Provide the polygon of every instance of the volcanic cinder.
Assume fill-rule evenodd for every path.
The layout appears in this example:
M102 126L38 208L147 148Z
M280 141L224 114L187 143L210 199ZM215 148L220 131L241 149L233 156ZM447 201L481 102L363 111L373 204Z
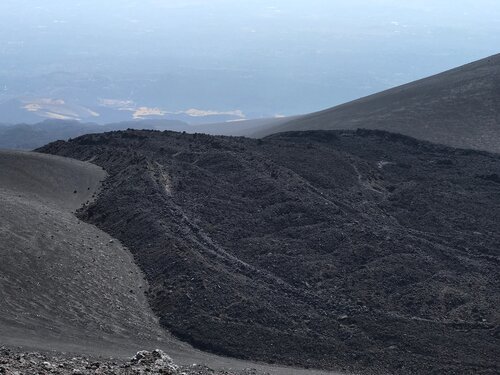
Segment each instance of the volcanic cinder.
M85 136L66 142L55 142L38 151L90 161L105 169L108 174L98 198L77 212L79 217L116 237L131 250L150 284L148 298L162 325L178 337L202 349L229 356L312 367L403 374L423 373L446 374L466 373L493 374L500 370L499 298L500 200L500 155L445 147L382 131L352 131L319 131L280 133L261 140L153 131L127 131Z

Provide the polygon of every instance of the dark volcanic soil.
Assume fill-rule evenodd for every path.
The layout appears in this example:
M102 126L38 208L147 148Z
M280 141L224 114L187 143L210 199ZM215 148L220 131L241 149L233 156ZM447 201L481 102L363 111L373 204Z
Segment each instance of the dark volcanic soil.
M40 151L91 161L110 173L97 200L80 211L78 216L111 234L130 248L150 283L149 299L162 324L179 337L207 350L231 356L305 366L410 374L497 374L500 370L500 288L499 281L500 245L500 155L448 148L385 132L361 131L322 131L280 134L260 140L183 134L170 132L131 131L84 136L68 142L55 142Z
M500 54L498 54L457 68L443 73L385 91L319 112L306 115L284 123L276 124L271 123L247 133L259 137L283 131L351 129L363 128L384 130L403 134L420 139L456 147L470 148L500 153Z
M144 295L147 284L129 252L114 239L94 226L81 222L72 213L85 202L90 201L106 175L102 168L75 160L37 153L0 151L0 345L42 346L47 350L54 349L84 352L93 350L130 353L134 350L155 348L165 342L167 337L161 328Z

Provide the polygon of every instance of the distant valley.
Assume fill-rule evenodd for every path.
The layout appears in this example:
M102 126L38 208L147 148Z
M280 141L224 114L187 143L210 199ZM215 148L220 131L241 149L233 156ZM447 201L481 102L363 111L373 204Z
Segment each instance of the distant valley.
M183 131L190 133L201 133L219 135L247 136L255 138L286 131L307 130L352 129L364 128L384 130L454 147L469 148L500 153L500 54L485 59L418 81L319 112L300 116L273 118L252 119L237 121L228 121L215 115L212 120L204 123L193 122L188 118L183 117L184 121L164 119L125 121L121 121L101 127L94 123L82 123L63 121L47 121L33 125L22 125L0 126L0 148L35 148L53 140L64 139L92 132L100 132L130 128Z

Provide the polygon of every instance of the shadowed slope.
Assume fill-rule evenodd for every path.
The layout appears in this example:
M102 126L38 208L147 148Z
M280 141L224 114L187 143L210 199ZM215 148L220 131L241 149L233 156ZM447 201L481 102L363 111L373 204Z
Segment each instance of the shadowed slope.
M361 128L386 130L411 136L416 138L456 147L480 149L500 153L500 55L496 55L425 79L423 79L323 111L304 116L281 125L268 127L253 134L259 137L279 132L301 130L330 129L352 129Z

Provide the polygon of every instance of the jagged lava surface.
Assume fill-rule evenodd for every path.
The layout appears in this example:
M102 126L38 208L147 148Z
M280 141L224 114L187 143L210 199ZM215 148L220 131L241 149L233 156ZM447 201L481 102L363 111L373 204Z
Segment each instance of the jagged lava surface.
M283 133L260 140L167 132L139 131L114 132L52 143L39 151L90 161L104 168L109 174L97 199L79 211L79 217L118 238L133 252L150 285L149 300L164 327L201 349L242 358L333 369L402 374L494 374L500 372L500 293L499 276L500 222L500 155L445 147L386 132L361 130L357 131L318 131Z

